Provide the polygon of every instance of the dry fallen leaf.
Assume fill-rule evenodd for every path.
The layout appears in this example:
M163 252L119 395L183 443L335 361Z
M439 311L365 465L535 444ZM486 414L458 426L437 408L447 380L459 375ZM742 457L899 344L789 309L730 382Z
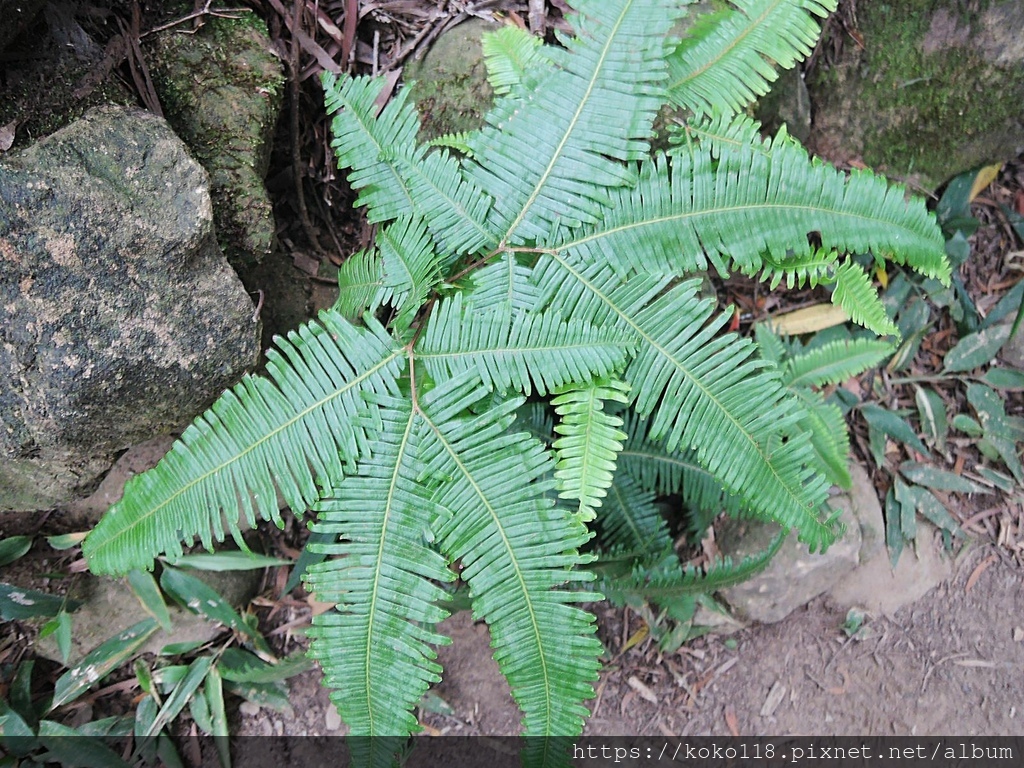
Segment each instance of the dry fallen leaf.
M775 333L793 336L815 332L847 322L849 318L842 308L831 304L818 304L813 306L776 316L767 321L770 327Z
M981 576L998 558L994 553L980 563L972 572L967 580L965 587L965 594L970 592Z
M740 736L738 725L738 720L734 710L731 706L725 706L724 715L727 726L732 736L736 737Z
M655 693L635 676L630 676L627 681L628 685L642 698L650 703L658 705L658 698Z

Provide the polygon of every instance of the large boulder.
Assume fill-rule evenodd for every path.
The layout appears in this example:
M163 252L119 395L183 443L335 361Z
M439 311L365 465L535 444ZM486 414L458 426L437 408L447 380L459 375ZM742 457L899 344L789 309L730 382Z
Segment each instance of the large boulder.
M813 144L818 151L835 160L861 160L869 166L929 189L958 173L986 163L1002 161L1016 156L1024 147L1024 5L1018 0L997 0L975 5L953 0L890 0L858 4L857 19L863 47L847 36L840 59L831 67L821 67L808 83L814 110Z
M120 449L187 423L257 361L259 329L251 300L219 249L214 238L207 175L164 121L148 113L105 106L25 150L9 153L0 160L0 368L6 375L0 377L0 511L49 509L88 494Z

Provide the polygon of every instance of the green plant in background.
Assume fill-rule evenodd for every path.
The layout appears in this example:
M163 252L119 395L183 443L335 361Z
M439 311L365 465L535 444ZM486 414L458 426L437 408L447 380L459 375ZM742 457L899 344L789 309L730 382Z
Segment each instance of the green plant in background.
M151 573L135 570L127 575L128 583L143 607L152 616L101 642L59 676L50 695L40 696L34 680L35 663L32 659L0 667L0 679L10 694L0 702L0 746L11 756L36 762L102 768L128 767L138 758L146 765L184 765L167 728L186 709L202 733L213 736L221 766L231 768L224 692L233 693L258 704L281 710L291 709L283 681L311 666L304 656L276 659L249 614L240 615L221 595L187 570L232 570L261 568L289 563L244 552L225 552L214 555L189 555L163 565L159 585ZM133 713L95 719L73 727L62 724L63 708L76 702L95 684L131 660L161 627L170 634L173 622L165 597L233 633L214 642L198 641L165 645L151 663L138 658L134 664L135 680L143 695ZM58 649L67 665L72 643L71 613L81 605L76 601L0 583L0 612L4 620L50 619L40 630L41 637L55 630ZM6 565L26 553L33 543L30 536L15 536L0 540L0 565ZM60 549L78 544L80 534L47 538L51 546ZM135 746L128 762L119 753L118 742L132 736Z
M311 654L322 664L335 704L355 735L405 735L418 728L412 709L440 674L434 650L457 560L476 616L489 624L494 654L522 711L527 735L568 737L581 731L601 651L591 615L576 604L596 595L580 589L597 554L582 551L596 527L607 534L601 553L627 565L621 584L671 604L675 594L650 592L713 577L680 571L653 501L655 493L678 492L699 510L718 507L778 522L815 550L829 546L838 530L825 504L830 476L842 478L842 444L817 425L836 426L835 414L810 394L809 385L832 380L835 371L778 367L775 351L723 330L731 315L700 294L701 270L756 275L770 284L826 285L850 318L881 334L895 331L854 253L904 264L945 283L950 278L941 234L922 203L868 172L842 173L814 159L784 133L766 141L740 110L808 52L832 3L825 0L746 0L698 25L681 41L666 36L681 9L667 0L580 0L563 47L542 46L518 29L502 29L487 44L489 69L498 98L483 129L426 146L415 143L419 120L402 92L380 110L383 79L324 78L338 157L378 233L375 246L341 266L339 302L268 352L267 378L247 377L191 426L159 466L135 478L85 542L84 551L95 573L147 568L161 551L175 558L196 535L208 549L228 532L239 540L238 517L280 521L277 493L299 514L313 507L323 560L307 571L308 586L337 609L316 617ZM653 120L665 102L687 112L667 154L647 155ZM365 741L359 760L388 765L393 756L383 741ZM554 741L530 741L528 763L558 762ZM552 429L536 428L534 401L553 397ZM760 563L744 562L728 578L738 578ZM820 352L837 365L844 351Z

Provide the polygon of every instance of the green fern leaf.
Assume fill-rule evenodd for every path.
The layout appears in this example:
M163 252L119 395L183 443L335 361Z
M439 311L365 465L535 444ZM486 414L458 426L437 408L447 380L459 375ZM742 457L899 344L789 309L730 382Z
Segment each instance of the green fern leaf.
M489 205L488 199L461 175L457 161L445 152L426 154L426 148L415 144L420 122L416 111L407 101L409 90L404 88L380 111L376 105L385 85L385 78L337 77L325 72L322 80L328 114L337 112L332 121L332 142L340 167L351 169L348 179L353 188L361 190L355 205L368 207L367 215L369 222L383 222L416 212L425 220L441 251L462 248L475 248L486 242L496 242L483 225Z
M331 697L353 736L407 735L420 729L413 711L431 684L441 680L432 645L450 642L431 628L449 614L436 605L448 595L432 581L449 582L456 578L444 559L428 547L432 530L446 512L430 502L429 493L419 481L423 469L418 457L423 422L409 401L383 397L379 402L383 424L377 434L372 457L360 463L357 474L337 483L315 507L319 517L314 532L335 536L337 543L315 545L314 551L337 557L310 567L305 580L321 602L336 603L335 609L314 617L310 655L322 664L327 685L337 690ZM383 761L371 754L367 762L373 766Z
M694 27L669 56L670 76L668 91L672 103L697 114L739 112L768 91L779 70L790 69L811 52L819 34L819 20L835 10L837 0L730 0L736 9L715 16L706 23Z
M812 447L829 482L844 488L851 488L852 482L848 467L850 446L847 426L842 412L835 404L827 403L819 393L806 389L796 389L795 393L805 406L805 412L800 422L802 428L809 433Z
M609 487L607 495L598 513L598 523L601 529L601 541L604 549L617 558L621 558L625 552L631 560L646 560L672 550L672 538L666 521L655 503L655 493L641 488L629 475L617 474Z
M540 71L550 67L550 61L545 58L541 39L518 27L508 24L493 32L485 33L482 38L482 48L488 81L496 95L503 96L507 94L515 87L525 83L528 88L534 86Z
M784 280L787 288L803 288L806 284L813 288L820 284L832 283L839 254L833 250L817 249L803 255L795 255L787 254L784 260L777 260L770 254L762 254L763 268L761 280L769 282L769 288L774 291Z
M416 312L425 301L430 290L440 279L438 259L434 252L429 234L423 221L417 217L403 216L379 231L377 239L383 270L383 284L375 303L389 303L399 311L394 324L399 332L408 328Z
M557 65L532 84L522 83L498 102L472 144L473 155L466 163L467 174L494 200L490 222L501 243L520 243L546 237L555 223L597 222L596 210L607 200L606 188L633 183L632 170L615 161L638 159L647 154L652 122L661 104L666 68L664 60L665 36L678 11L676 3L669 0L579 0L572 21L577 33L564 50L552 49L546 53Z
M374 312L378 305L373 299L379 296L384 281L382 264L378 253L370 249L355 253L344 261L337 271L338 293L333 309L348 320L354 322L368 311Z
M537 267L537 282L550 309L603 327L614 326L638 339L638 353L625 369L624 378L631 386L637 412L643 416L654 413L650 436L665 440L668 451L679 445L694 449L701 464L732 492L740 495L746 508L799 530L801 539L813 549L829 545L835 534L817 515L828 492L824 480L810 469L814 458L805 436L795 436L800 410L782 387L776 372L757 372L767 363L752 357L753 343L730 335L715 337L731 316L729 312L710 322L714 302L697 299L699 281L687 281L663 293L667 279L641 275L621 284L608 267L575 265L557 253L543 255ZM793 434L782 446L770 447L774 435Z
M885 341L861 338L832 342L804 351L788 360L783 369L783 381L786 386L795 388L838 384L876 365L894 352L894 345Z
M661 496L676 494L680 496L684 506L692 512L709 514L696 514L691 530L697 534L702 533L711 518L722 512L736 514L742 509L739 497L728 492L717 479L700 464L694 450L667 451L662 442L649 439L647 432L648 423L631 413L625 424L626 441L618 457L618 467L642 488Z
M519 313L533 309L538 304L538 295L536 287L530 280L532 270L518 262L515 254L505 253L501 259L472 273L470 290L466 296L466 308L491 309L502 307L513 313Z
M618 380L595 380L589 384L559 388L557 395L551 402L561 419L554 429L560 436L553 444L557 459L556 479L561 498L579 500L578 516L584 523L594 519L596 507L600 506L614 475L617 453L621 450L626 434L619 429L623 422L621 418L605 411L605 401L628 402L628 386Z
M507 430L522 399L508 401L472 418L453 418L453 410L487 394L486 389L466 387L442 399L424 416L432 443L421 452L430 478L445 478L431 498L450 513L449 521L438 530L439 546L449 559L463 562L462 578L469 582L475 616L489 623L494 655L524 715L525 736L566 736L580 733L587 711L581 702L593 696L592 681L596 679L601 644L593 636L593 616L570 604L594 598L590 593L559 589L565 582L590 580L590 574L573 568L588 560L577 552L590 536L583 524L544 498L545 484L541 479L553 470L551 459L541 444L522 433L510 434Z
M394 219L413 210L413 201L407 185L400 175L393 158L406 157L414 162L422 158L424 150L416 146L416 137L420 127L418 114L408 101L408 90L401 90L381 111L377 105L385 85L384 78L340 77L325 71L322 77L327 114L336 113L332 121L332 142L340 167L352 169L348 179L352 187L361 191L355 204L368 207L367 217L371 223Z
M890 335L900 338L899 329L886 313L885 309L865 272L855 262L847 261L837 268L835 275L835 286L832 296L832 302L843 309L848 317L855 322L881 335Z
M738 563L734 563L731 558L726 558L704 571L688 568L677 573L665 568L653 573L651 569L639 564L628 579L620 579L608 584L602 582L601 586L623 604L638 599L661 603L690 595L707 594L745 582L765 568L781 547L790 531L782 529L764 551L746 557Z
M488 387L502 390L513 389L528 395L535 389L542 395L566 384L610 375L621 366L632 347L628 336L609 328L599 328L586 322L562 320L559 315L545 313L512 315L502 307L490 311L464 307L461 293L435 305L423 334L415 347L417 361L422 362L435 379L444 379L474 369Z
M905 189L867 171L854 171L847 176L817 159L809 160L806 151L782 130L774 139L761 141L757 123L743 116L735 118L720 118L686 127L690 141L671 150L681 159L699 194L694 201L698 209L710 203L737 206L736 216L723 212L718 224L724 225L706 236L707 240L723 235L723 252L730 254L744 273L753 274L761 268L760 252L770 252L775 263L785 264L789 252L804 258L813 251L806 239L809 232L820 232L823 248L856 253L872 252L879 263L886 257L949 285L950 269L940 231L922 199L905 200ZM703 178L711 166L699 147L703 146L717 163L713 168L714 185ZM797 210L802 203L808 212Z
M901 190L868 173L848 177L818 161L810 161L805 151L782 134L773 142L762 143L752 123L744 118L734 124L710 126L703 141L675 149L678 153L668 161L659 156L640 164L637 186L612 192L611 206L599 223L576 230L561 229L556 240L559 248L589 263L609 263L622 278L634 272L683 275L712 265L724 277L736 268L749 275L764 269L774 282L824 281L834 259L820 254L807 237L817 231L827 249L884 253L931 276L948 280L949 270L939 233L921 201L905 204Z
M367 330L355 328L334 311L325 311L285 339L277 339L278 350L268 350L267 378L248 377L226 393L185 431L181 438L154 469L128 480L123 499L112 507L86 539L82 548L93 573L124 573L133 569L151 569L157 553L168 553L172 558L182 555L181 540L198 535L207 550L224 537L224 524L243 548L238 529L239 508L253 526L257 516L280 523L276 498L279 490L292 510L300 514L320 497L313 477L327 484L341 479L344 462L350 465L369 453L369 442L380 421L379 410L363 398L397 392L396 381L404 366L402 351L375 320L367 317Z

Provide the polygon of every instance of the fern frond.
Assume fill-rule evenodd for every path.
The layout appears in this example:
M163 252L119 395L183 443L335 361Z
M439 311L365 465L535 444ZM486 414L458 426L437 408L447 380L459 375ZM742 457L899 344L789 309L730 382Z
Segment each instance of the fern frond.
M461 131L441 135L434 138L427 142L427 146L432 147L444 148L452 150L463 155L471 154L471 149L469 146L469 137L471 132L467 131Z
M921 201L905 202L900 188L888 188L884 180L866 173L849 177L816 160L809 160L805 151L782 134L773 142L762 142L750 122L743 118L732 125L719 124L704 134L708 140L679 147L668 161L658 156L641 164L636 187L613 191L610 209L598 223L573 231L563 228L558 234L558 247L589 263L609 263L622 278L634 271L681 275L713 265L723 277L736 268L749 275L763 268L776 282L785 277L787 281L818 280L830 269L830 257L820 255L808 237L817 231L826 249L893 254L927 275L948 279L949 273L942 238Z
M805 436L795 435L799 409L782 386L776 371L760 372L768 363L752 357L753 343L730 335L715 337L731 316L728 312L710 322L714 301L698 299L699 281L686 281L662 293L666 279L641 275L621 284L608 267L578 265L556 253L543 255L536 268L538 285L550 308L603 327L614 326L638 339L638 351L622 377L631 385L636 411L643 416L654 413L649 435L664 440L669 451L680 445L694 449L701 464L732 492L740 495L747 509L800 531L800 538L814 548L828 546L835 534L818 514L828 492L824 479L810 470L814 458ZM794 435L780 446L773 446L779 434Z
M672 549L673 541L666 521L655 503L655 493L641 488L629 475L619 474L615 476L602 505L598 511L598 524L601 530L602 547L609 552L629 552L632 559L648 560Z
M712 201L738 206L735 217L723 209L719 227L708 235L725 237L723 251L730 254L746 274L753 274L762 266L756 250L767 251L785 268L787 253L804 257L813 251L806 237L809 232L819 232L823 248L855 253L873 253L877 261L887 258L948 284L950 269L941 233L922 199L905 200L905 189L867 171L854 170L848 176L817 159L808 160L807 152L782 129L774 139L761 140L756 122L742 116L687 125L686 131L691 140L670 150L682 161L700 194L694 194L695 211ZM752 228L765 234L736 238L724 230L730 227L742 231ZM710 166L702 145L718 163L713 168L714 184L707 180ZM785 217L785 222L772 221Z
M467 309L472 307L483 310L504 307L513 314L533 309L538 303L537 287L530 281L531 269L519 263L514 253L504 253L500 259L472 273L471 278L471 287L465 299Z
M700 464L694 451L684 450L667 451L662 442L649 439L647 432L648 423L631 413L626 420L625 429L628 436L618 457L619 469L637 482L641 488L661 496L678 494L687 509L716 515L721 512L737 513L741 506L739 497L728 492L717 479ZM701 514L697 519L707 519Z
M373 312L378 305L373 300L378 296L383 285L383 267L378 252L371 250L362 250L348 257L337 270L338 294L333 309L348 320L354 322L368 311Z
M668 93L672 103L697 114L738 112L767 92L778 76L777 70L790 69L811 52L819 34L819 20L835 10L837 0L730 0L736 9L718 15L707 23L695 27L690 35L683 38L668 58L670 70Z
M888 315L868 277L861 267L849 259L838 267L835 274L835 286L832 296L832 302L843 309L847 316L853 321L881 335L890 335L900 338L900 331Z
M209 550L214 539L223 540L224 524L241 545L238 529L239 508L252 526L257 516L278 523L277 490L295 513L301 513L320 497L314 478L325 484L339 481L343 474L342 461L350 465L370 453L370 441L380 422L379 412L368 398L397 393L397 379L404 367L403 352L373 317L366 317L367 329L356 328L334 311L322 311L318 319L275 341L280 351L268 350L267 377L246 377L184 431L181 438L155 468L128 481L123 499L112 507L86 539L82 549L94 573L123 573L133 569L151 569L156 554L182 555L181 540L198 536Z
M427 222L442 254L446 254L445 263L450 265L456 256L497 246L497 239L485 224L492 201L473 184L463 177L457 160L446 151L440 150L420 158L416 156L398 156L396 163L406 182L417 209ZM464 138L467 142L471 139L467 134Z
M629 337L609 328L600 328L586 322L562 320L560 315L549 313L513 315L502 307L490 311L464 307L461 293L437 303L430 314L426 328L415 348L416 360L424 363L435 380L452 377L474 369L488 387L502 390L513 389L528 395L535 389L542 395L571 382L587 381L594 377L608 376L621 366L632 347Z
M569 581L589 581L591 575L574 567L587 561L577 550L591 537L582 523L544 498L545 484L541 479L553 470L551 459L541 444L522 433L510 434L507 430L522 399L508 401L474 417L454 418L452 412L464 402L487 395L486 389L469 384L424 407L426 427L423 456L429 477L445 478L431 499L450 512L449 522L438 530L439 546L448 558L463 562L462 578L469 582L475 616L489 623L494 656L524 714L525 736L564 736L580 733L587 711L581 702L593 696L592 681L596 680L601 645L593 636L593 616L570 604L593 598L589 593L558 588Z
M459 249L474 250L482 243L495 241L483 226L490 203L486 196L462 176L457 162L446 152L426 153L426 148L415 143L419 127L419 116L408 100L409 89L402 89L380 112L376 103L385 85L385 78L335 76L325 71L322 80L328 114L336 113L332 121L332 143L340 168L350 168L349 183L360 192L355 204L368 207L367 217L370 222L383 222L416 212L425 220L441 250Z
M424 150L416 146L416 137L419 130L419 117L415 109L408 101L408 89L401 90L381 111L377 105L385 84L384 78L336 76L324 71L322 78L327 114L335 114L332 120L332 143L340 168L351 168L348 180L352 187L361 191L354 205L368 207L367 216L370 223L390 220L412 212L414 207L408 186L398 171L394 158L407 157L415 163L423 157Z
M692 568L681 569L678 574L664 568L653 573L649 568L639 565L635 567L630 577L609 582L602 581L601 586L609 591L609 597L624 603L634 599L641 599L657 603L661 603L689 595L707 594L745 582L765 568L781 547L790 531L782 529L764 551L745 557L737 564L727 557L703 571Z
M776 365L779 369L783 368L784 361L788 354L787 346L779 335L774 332L768 323L759 322L754 325L754 337L763 358L769 360Z
M422 219L412 216L402 216L378 232L377 241L383 268L383 283L377 299L379 303L390 304L399 311L394 326L400 330L407 328L416 312L425 301L430 290L440 280L439 259L434 251L430 236Z
M310 567L305 579L319 601L336 604L334 609L313 617L311 656L322 664L326 685L337 690L330 696L354 736L385 736L406 735L421 730L413 711L431 683L439 682L441 669L431 646L450 642L432 628L449 614L436 605L448 595L432 581L451 582L455 577L444 558L428 547L433 529L446 512L430 502L428 490L419 482L423 469L417 457L423 424L408 399L382 398L379 403L383 426L377 433L372 457L360 463L356 474L335 485L315 507L319 519L312 530L335 537L336 543L314 545L314 551L336 557Z
M542 46L542 40L525 30L510 24L506 24L497 30L485 33L482 37L482 50L489 84L497 96L507 95L514 87L526 83L528 88L536 83L530 83L530 78L537 79L539 73L545 66L550 67L550 61L545 57Z
M893 344L881 340L861 338L830 342L802 352L788 360L783 368L783 384L795 388L838 384L876 365L894 352Z
M763 270L760 279L769 282L769 290L775 290L781 282L785 281L787 288L802 288L807 285L813 288L820 284L833 282L838 255L835 250L817 249L802 255L787 255L783 260L777 260L770 254L762 254Z
M795 389L796 395L804 405L805 412L800 421L801 427L809 434L812 447L829 482L844 488L850 488L852 483L848 467L850 447L848 430L845 419L840 409L835 404L825 402L821 394L804 388Z
M534 83L521 83L500 99L472 143L473 155L466 163L467 173L494 201L490 223L502 243L520 243L546 237L555 223L596 222L607 197L607 188L633 183L633 171L616 161L638 159L647 154L652 122L663 100L662 84L668 72L664 61L665 35L679 10L671 0L581 0L574 5L579 12L572 20L578 36L567 42L567 50L552 49L546 53L557 65Z
M605 401L628 402L628 386L617 380L593 380L588 384L560 388L557 395L551 402L561 419L554 429L560 436L553 444L557 460L555 476L561 498L579 500L578 516L584 523L594 519L595 512L612 481L616 466L616 455L622 448L622 441L627 435L618 428L623 424L622 418L605 411Z
M516 414L516 420L513 426L514 429L524 431L547 446L551 445L555 439L553 415L545 402L531 401L520 407Z

